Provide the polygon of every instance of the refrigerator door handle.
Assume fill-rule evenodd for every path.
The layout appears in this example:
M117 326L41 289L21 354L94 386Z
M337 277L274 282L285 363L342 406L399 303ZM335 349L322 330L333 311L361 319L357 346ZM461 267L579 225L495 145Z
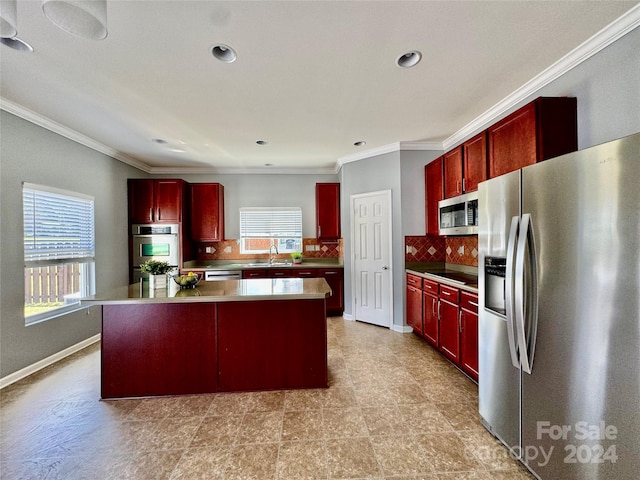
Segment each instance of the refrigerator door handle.
M523 214L517 249L515 271L515 300L516 304L515 311L517 333L522 370L531 375L535 350L537 328L537 262L532 222L530 214Z
M516 252L516 248L519 226L519 216L512 217L507 247L506 271L505 276L505 305L509 350L512 363L515 368L519 369L521 365L518 353L518 346L514 324L515 319L514 288L514 267Z

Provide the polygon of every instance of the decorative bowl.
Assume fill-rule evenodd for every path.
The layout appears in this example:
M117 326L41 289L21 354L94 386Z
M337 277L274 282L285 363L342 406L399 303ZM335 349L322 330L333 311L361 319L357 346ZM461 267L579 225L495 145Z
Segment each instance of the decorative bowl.
M189 288L194 288L200 280L200 275L196 273L191 272L187 275L173 275L172 278L180 287L184 289Z

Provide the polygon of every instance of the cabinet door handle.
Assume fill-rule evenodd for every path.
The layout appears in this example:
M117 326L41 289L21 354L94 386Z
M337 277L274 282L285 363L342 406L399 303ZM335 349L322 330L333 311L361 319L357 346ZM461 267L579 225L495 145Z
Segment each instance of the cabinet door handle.
M442 294L449 296L453 295L449 292L443 291Z
M338 273L335 271L326 271L325 270L324 275L333 275Z
M438 320L440 320L440 308L441 302L439 301L438 300L437 316Z
M432 298L432 313L435 318L436 314L436 308L435 303L436 305L436 299L434 298Z
M469 301L469 304L473 306L478 307L478 303L471 301Z
M462 183L462 190L465 191L465 180L467 180L463 178Z
M459 332L461 332L463 331L462 322L462 315L463 313L461 309L459 312L458 325L459 323Z
M149 221L152 222L153 220L153 208L150 208L149 211Z
M318 237L320 238L322 236L321 233L321 225L318 225Z

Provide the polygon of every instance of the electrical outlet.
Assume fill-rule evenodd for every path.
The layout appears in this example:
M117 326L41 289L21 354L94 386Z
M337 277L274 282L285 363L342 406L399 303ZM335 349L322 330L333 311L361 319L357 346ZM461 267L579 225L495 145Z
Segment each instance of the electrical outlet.
M208 247L205 247L205 253L211 253L212 248L210 246L206 246Z

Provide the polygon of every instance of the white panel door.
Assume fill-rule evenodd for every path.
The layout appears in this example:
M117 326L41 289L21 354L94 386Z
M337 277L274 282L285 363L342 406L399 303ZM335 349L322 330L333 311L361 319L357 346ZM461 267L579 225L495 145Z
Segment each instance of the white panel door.
M392 294L391 271L391 219L390 215L391 199L391 191L387 191L352 196L353 225L354 283L354 298L355 304L354 319L386 327L392 326L391 303Z

